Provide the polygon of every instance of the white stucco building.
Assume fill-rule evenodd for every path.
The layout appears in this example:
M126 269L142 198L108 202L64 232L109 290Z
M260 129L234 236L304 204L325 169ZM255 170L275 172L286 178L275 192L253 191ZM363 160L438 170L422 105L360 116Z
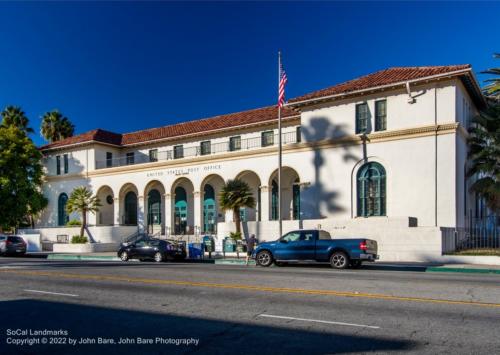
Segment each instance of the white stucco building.
M378 240L381 257L387 260L428 260L441 254L441 227L463 226L473 211L475 202L468 192L465 174L467 126L469 121L485 103L470 65L447 66L391 68L289 100L283 112L283 158L282 211L284 231L301 227L327 229L336 237L366 236ZM98 129L41 147L46 171L44 193L50 202L37 224L43 237L51 239L62 232L69 218L64 211L65 202L75 186L88 186L98 195L103 205L98 215L88 215L95 238L102 241L117 241L139 229L166 236L215 234L219 243L234 227L231 214L218 209L217 195L224 181L238 177L250 184L257 201L256 208L242 211L244 233L256 233L261 240L277 239L277 107L266 107L131 133L118 134Z

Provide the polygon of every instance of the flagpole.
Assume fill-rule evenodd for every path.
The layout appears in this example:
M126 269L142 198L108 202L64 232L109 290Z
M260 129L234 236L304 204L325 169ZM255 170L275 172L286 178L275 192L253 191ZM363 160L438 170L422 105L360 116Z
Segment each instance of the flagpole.
M282 161L282 145L281 110L281 106L282 105L278 104L278 142L279 146L278 153L279 156L278 161L278 209L279 231L279 237L283 236L282 225L282 189L281 183ZM281 51L278 51L278 94L280 89L281 73Z

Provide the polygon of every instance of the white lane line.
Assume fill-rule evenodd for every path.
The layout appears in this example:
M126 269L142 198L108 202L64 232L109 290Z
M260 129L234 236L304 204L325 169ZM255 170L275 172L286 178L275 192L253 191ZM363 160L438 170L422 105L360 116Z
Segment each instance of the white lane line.
M75 294L71 294L61 293L53 292L37 290L32 290L26 289L23 291L28 292L37 293L46 294L55 295L64 296L73 297L77 297L79 296Z
M291 317L266 314L260 314L259 317L273 318L289 320L293 320L309 322L321 323L326 324L339 325L348 326L359 327L375 329L380 329L380 327L367 325L348 323L340 322L328 321L320 320L308 319Z

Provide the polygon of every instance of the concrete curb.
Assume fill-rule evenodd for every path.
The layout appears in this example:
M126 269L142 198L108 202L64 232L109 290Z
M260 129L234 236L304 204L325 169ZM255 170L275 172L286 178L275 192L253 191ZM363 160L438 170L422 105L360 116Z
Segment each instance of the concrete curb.
M87 255L73 254L75 255L69 254L49 254L47 257L48 260L65 261L71 260L90 261L120 261L119 257L113 256L97 256Z
M425 272L448 272L469 273L475 273L490 274L488 273L496 274L500 274L500 270L499 269L495 269L473 268L463 268L443 267L427 267Z

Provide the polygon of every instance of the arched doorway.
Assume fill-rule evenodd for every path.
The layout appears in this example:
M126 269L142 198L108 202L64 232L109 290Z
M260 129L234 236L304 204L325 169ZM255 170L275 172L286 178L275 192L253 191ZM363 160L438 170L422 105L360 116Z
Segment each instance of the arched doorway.
M59 195L58 202L58 226L64 226L69 221L69 217L66 211L66 207L68 199L68 195L66 193L62 193Z
M376 162L371 162L363 165L359 170L357 176L357 212L358 216L366 217L375 216L386 216L386 173L384 167L380 164Z
M247 170L239 173L236 178L240 179L248 184L251 189L256 202L255 208L245 208L240 210L240 216L242 221L261 221L261 193L260 189L261 183L260 179L256 173L252 171Z
M161 226L162 220L162 210L161 195L159 191L153 188L147 195L147 212L148 210L147 218L148 232L154 233L154 226Z
M175 188L175 194L174 217L174 224L175 234L186 234L187 230L188 222L188 206L186 190L183 187L179 186Z
M99 198L101 205L97 214L97 221L96 221L98 225L114 225L114 194L112 189L108 186L103 186L98 189L97 196Z
M124 214L124 224L127 225L137 225L137 195L134 191L130 191L125 194L124 209L125 213Z
M203 197L204 197L203 204L203 232L213 234L215 230L217 218L217 213L215 197L215 191L213 187L209 184L205 184L204 188Z
M281 206L281 216L283 220L296 220L300 219L300 179L298 173L293 168L287 167L283 167L281 173L281 196L283 200ZM278 173L276 169L271 175L269 184L270 188L270 220L279 220L279 196Z

